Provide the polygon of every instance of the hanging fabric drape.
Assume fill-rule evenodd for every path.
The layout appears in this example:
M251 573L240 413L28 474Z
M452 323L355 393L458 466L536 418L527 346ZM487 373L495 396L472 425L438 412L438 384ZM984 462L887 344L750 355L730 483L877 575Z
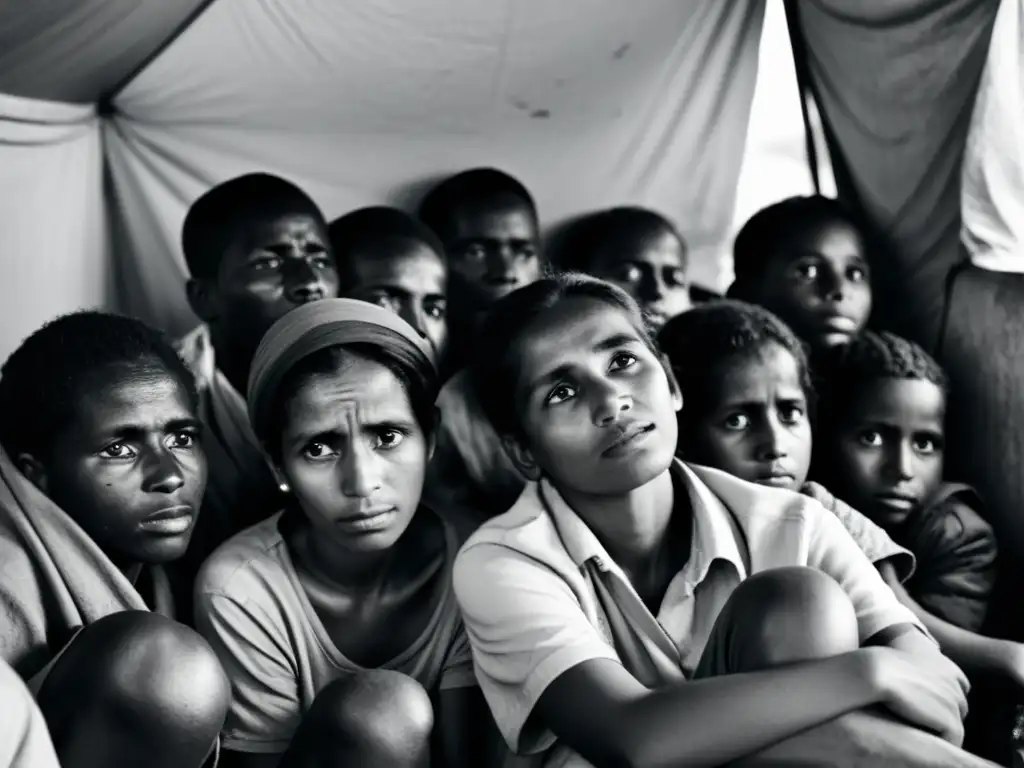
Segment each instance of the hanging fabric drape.
M71 103L92 104L103 101L137 72L184 27L188 24L209 0L159 0L153 3L134 0L11 0L0 4L0 93Z
M964 159L962 202L963 220L962 238L973 264L987 269L1005 272L1024 273L1024 2L1020 0L1002 0L996 19L986 65L979 87Z
M676 220L690 242L696 279L714 283L720 246L730 227L756 72L763 6L761 1L653 0L640 7L611 0L405 3L263 2L217 0L115 99L116 116L104 130L115 199L119 297L129 311L180 333L194 321L186 307L179 230L188 204L211 184L242 172L261 168L291 178L309 191L330 217L372 203L414 204L425 188L444 175L476 164L496 165L520 177L535 194L547 225L590 209L625 203L649 205Z
M46 321L83 306L103 306L109 298L109 275L102 182L102 153L95 109L89 106L52 103L0 94L0 271L0 360L4 360L23 338Z
M959 256L961 162L975 94L985 60L997 5L990 0L901 0L897 2L868 2L864 0L809 0L799 3L799 20L806 46L811 83L826 126L840 194L859 205L879 235L873 254L876 322L932 346L941 315L946 273Z

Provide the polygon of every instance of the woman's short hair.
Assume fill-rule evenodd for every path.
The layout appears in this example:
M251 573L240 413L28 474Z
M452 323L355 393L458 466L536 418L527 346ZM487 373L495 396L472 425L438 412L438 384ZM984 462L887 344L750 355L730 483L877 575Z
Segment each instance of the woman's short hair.
M194 409L199 405L194 377L165 336L136 319L98 311L83 311L62 316L46 324L27 338L9 357L0 370L0 442L13 457L25 452L41 459L48 455L58 434L72 421L83 400L125 378L135 369L142 375L151 375L156 371L167 374L179 382Z

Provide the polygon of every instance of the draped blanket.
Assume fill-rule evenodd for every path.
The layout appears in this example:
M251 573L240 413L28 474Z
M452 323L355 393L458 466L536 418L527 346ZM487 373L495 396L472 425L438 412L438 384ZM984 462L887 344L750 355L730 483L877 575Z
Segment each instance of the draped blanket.
M0 656L26 680L42 670L69 640L76 630L110 614L126 610L150 610L133 583L100 549L87 533L67 514L24 477L0 447ZM174 609L167 577L159 567L151 567L146 575L153 581L153 610L172 617Z

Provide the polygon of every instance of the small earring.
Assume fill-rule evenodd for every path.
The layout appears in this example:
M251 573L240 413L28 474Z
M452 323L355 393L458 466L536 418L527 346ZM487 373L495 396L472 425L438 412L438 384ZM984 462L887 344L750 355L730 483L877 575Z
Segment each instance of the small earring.
M290 486L285 482L281 482L279 485L279 489L282 493L286 494L290 492Z

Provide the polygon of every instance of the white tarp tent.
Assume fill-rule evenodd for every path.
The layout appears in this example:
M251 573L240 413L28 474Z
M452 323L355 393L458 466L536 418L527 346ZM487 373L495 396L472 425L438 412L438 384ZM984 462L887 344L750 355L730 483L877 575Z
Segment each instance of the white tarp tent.
M178 230L188 204L210 184L259 167L291 178L309 190L330 217L376 201L411 206L427 186L446 174L478 163L505 167L535 191L547 226L597 206L635 202L660 210L677 222L691 243L696 281L717 289L729 278L728 251L737 218L776 198L813 190L783 0L646 0L639 4L610 0L359 0L54 0L45 4L16 0L0 9L0 308L0 358L45 318L85 305L115 306L177 333L193 322L184 300ZM861 207L891 244L879 289L895 313L929 321L941 301L941 283L958 250L961 163L969 119L997 7L994 0L810 0L791 4L802 73L823 115L818 157L833 156L839 192ZM818 181L830 192L827 166Z
M179 230L188 203L213 183L258 167L277 172L308 188L330 217L375 201L413 205L426 186L446 174L474 164L495 164L521 177L535 192L547 225L609 203L634 202L654 207L677 221L690 240L697 282L717 289L728 276L727 252L735 218L784 195L812 192L792 58L781 3L769 9L755 110L764 129L746 134L758 67L764 4L650 0L639 7L606 0L542 2L259 2L216 0L102 108L0 94L0 246L5 254L0 292L0 358L47 317L85 305L115 305L177 332L193 322L184 300ZM0 57L0 73L28 71L11 49Z

